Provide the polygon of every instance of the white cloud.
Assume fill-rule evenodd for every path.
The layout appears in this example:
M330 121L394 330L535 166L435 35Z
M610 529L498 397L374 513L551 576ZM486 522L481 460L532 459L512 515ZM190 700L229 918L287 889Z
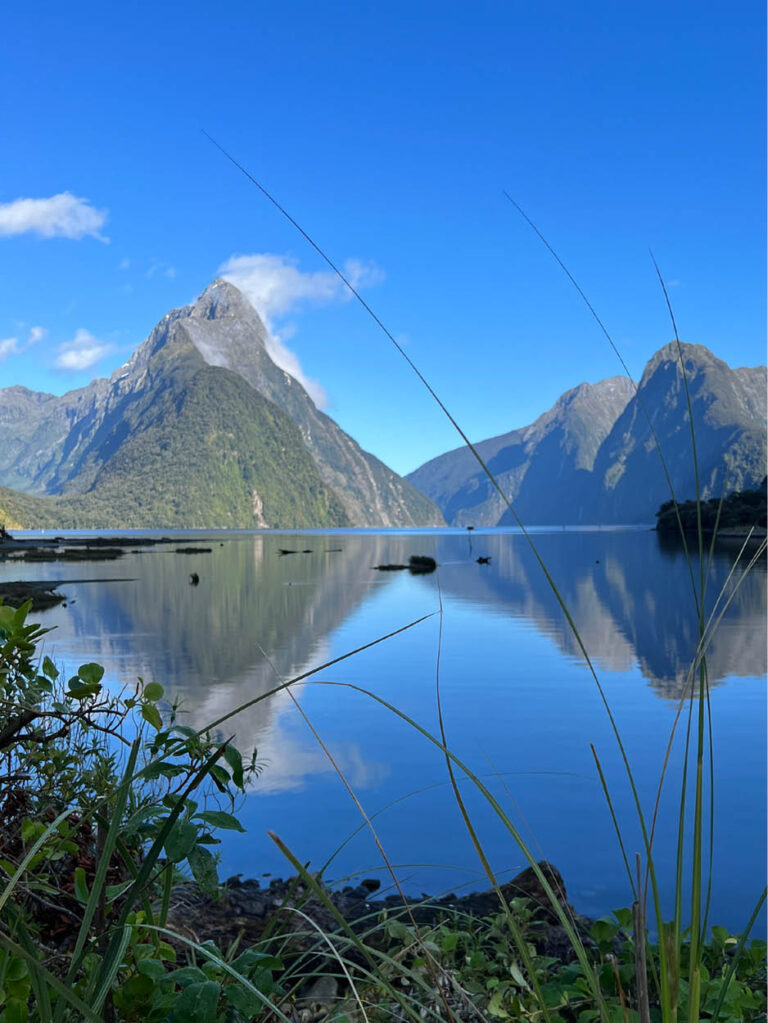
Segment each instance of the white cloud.
M28 233L34 233L44 238L61 237L75 239L91 236L105 242L109 241L99 233L107 218L107 211L94 208L87 200L65 192L50 197L38 199L20 198L10 203L0 204L0 236L10 236Z
M30 328L26 342L21 341L16 337L11 337L0 340L0 362L12 355L18 354L22 352L45 337L48 333L47 329L40 326L34 326Z
M16 337L8 337L10 338L0 339L0 362L11 355L20 352L20 343Z
M257 309L269 331L267 350L275 363L301 383L318 406L325 407L327 400L321 386L304 374L297 356L284 343L293 332L293 328L283 328L282 336L275 332L274 321L304 303L319 305L348 300L352 297L349 290L333 271L303 272L297 268L295 261L283 256L266 253L233 256L219 267L218 273L241 291ZM373 264L351 259L346 262L343 269L345 276L356 289L376 284L383 279L383 272Z
M79 372L90 368L112 351L112 346L97 339L88 331L82 328L77 330L74 339L59 346L59 354L55 361L55 365L58 369L68 372Z
M122 271L129 269L131 265L130 259L126 257L122 259L118 265L118 269Z

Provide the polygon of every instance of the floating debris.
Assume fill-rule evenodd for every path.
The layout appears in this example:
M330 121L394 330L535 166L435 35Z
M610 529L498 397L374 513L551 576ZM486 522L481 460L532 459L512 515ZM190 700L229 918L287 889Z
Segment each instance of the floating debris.
M486 565L490 564L491 560L491 556L479 556L476 560L477 564Z
M197 572L190 573L189 579L190 585L195 586L199 585L200 578Z
M192 547L186 547L182 548L177 548L174 553L185 554L189 554L212 553L212 548Z
M437 567L437 563L435 559L429 556L414 555L410 557L408 564L401 564L391 563L374 566L374 569L380 571L398 571L407 570L412 574L429 574L435 571Z

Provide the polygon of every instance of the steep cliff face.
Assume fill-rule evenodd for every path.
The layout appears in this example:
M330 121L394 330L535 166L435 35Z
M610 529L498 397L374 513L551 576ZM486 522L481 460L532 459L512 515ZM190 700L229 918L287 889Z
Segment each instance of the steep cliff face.
M552 408L530 425L479 443L477 450L524 522L561 523L563 510L559 500L553 503L553 495L569 494L569 513L572 514L591 472L597 452L634 392L633 385L623 377L615 377L594 385L582 384L562 395ZM496 526L507 511L507 506L467 449L459 449L432 460L409 475L408 479L430 496L441 509L449 524Z
M66 498L89 495L78 513L94 525L326 526L330 525L415 526L439 524L443 520L431 501L368 453L317 408L299 383L274 364L268 353L266 328L253 307L233 285L218 279L190 306L167 313L127 363L110 377L58 398L13 387L0 391L0 427L8 441L0 455L0 484L32 494ZM33 516L50 516L39 504L6 497L6 504ZM57 514L70 522L76 502L57 503ZM201 433L200 421L209 423L209 433Z
M659 505L671 496L659 452L660 447L676 496L683 499L696 493L688 411L677 343L662 347L647 364L637 391L626 378L613 378L594 385L583 384L566 394L532 425L476 445L524 524L597 523L652 523ZM766 367L731 369L703 346L682 344L691 401L703 498L760 484L766 470ZM407 477L438 504L450 525L512 525L516 521L468 451L463 448L437 457Z
M217 280L201 296L183 322L190 339L207 364L226 367L237 373L263 395L278 406L296 423L324 481L340 496L351 522L361 526L426 526L442 524L442 517L432 503L417 489L373 456L365 451L328 416L319 411L301 384L274 363L267 352L267 331L258 314L237 288L224 280Z
M684 381L677 343L671 343L659 350L647 364L636 395L629 403L600 450L594 466L595 508L606 522L652 522L659 505L671 497L660 455L660 451L679 500L695 495L695 478L690 425ZM766 454L766 367L732 369L702 345L681 345L691 403L702 498L719 496L723 486L727 492L757 486L765 474Z

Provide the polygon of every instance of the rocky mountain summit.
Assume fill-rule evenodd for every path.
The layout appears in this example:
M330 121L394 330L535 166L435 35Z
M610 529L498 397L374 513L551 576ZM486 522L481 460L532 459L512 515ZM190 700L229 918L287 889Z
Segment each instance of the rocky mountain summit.
M219 278L191 305L166 314L126 364L110 377L59 397L12 386L0 391L0 427L5 441L0 450L0 485L24 493L0 492L0 505L9 519L30 526L216 526L223 527L424 526L442 524L442 517L430 500L362 448L329 417L318 410L300 383L275 364L268 353L268 332L257 312L237 288Z
M677 342L662 347L650 360L637 387L625 377L614 377L592 385L584 383L569 391L532 424L475 445L524 524L653 523L658 507L671 496L659 449L679 500L696 493L685 387ZM688 381L703 498L759 485L766 472L766 367L732 369L702 345L680 345ZM431 460L406 477L436 502L450 525L515 525L515 518L469 451L462 447Z

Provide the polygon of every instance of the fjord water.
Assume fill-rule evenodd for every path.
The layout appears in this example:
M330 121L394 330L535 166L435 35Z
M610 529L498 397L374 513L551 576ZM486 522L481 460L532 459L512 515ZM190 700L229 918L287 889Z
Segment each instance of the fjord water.
M517 530L195 534L193 544L211 548L210 553L178 554L179 541L138 550L115 562L23 565L26 578L80 579L61 586L69 603L35 617L57 630L46 639L47 651L65 668L93 659L105 664L110 685L131 684L137 677L162 683L168 700L181 699L183 721L200 727L285 681L429 614L427 621L318 673L293 693L366 810L407 891L433 893L487 885L455 805L442 752L390 711L344 683L369 689L438 735L438 681L449 747L483 779L530 841L534 854L559 866L576 909L593 916L630 903L631 895L590 749L592 742L602 761L630 854L641 849L628 786L602 701L569 626L525 538ZM698 638L690 574L680 545L647 530L534 530L535 541L583 638L628 749L643 805L650 814L666 746ZM314 870L329 861L327 878L378 876L386 889L389 876L354 803L286 691L248 708L221 729L247 751L255 746L263 769L239 813L248 834L223 833L221 876L285 875L291 870L265 832L273 830ZM738 587L708 650L714 744L715 842L712 921L739 930L748 918L765 878L766 698L766 575L764 559ZM461 786L492 865L505 878L526 866L523 856L466 779ZM656 856L665 898L670 907L684 710L657 831ZM707 606L712 607L731 570L738 545L718 544L708 574ZM379 563L406 563L412 554L431 555L440 565L434 575L374 571ZM18 577L20 566L0 565L4 578Z

